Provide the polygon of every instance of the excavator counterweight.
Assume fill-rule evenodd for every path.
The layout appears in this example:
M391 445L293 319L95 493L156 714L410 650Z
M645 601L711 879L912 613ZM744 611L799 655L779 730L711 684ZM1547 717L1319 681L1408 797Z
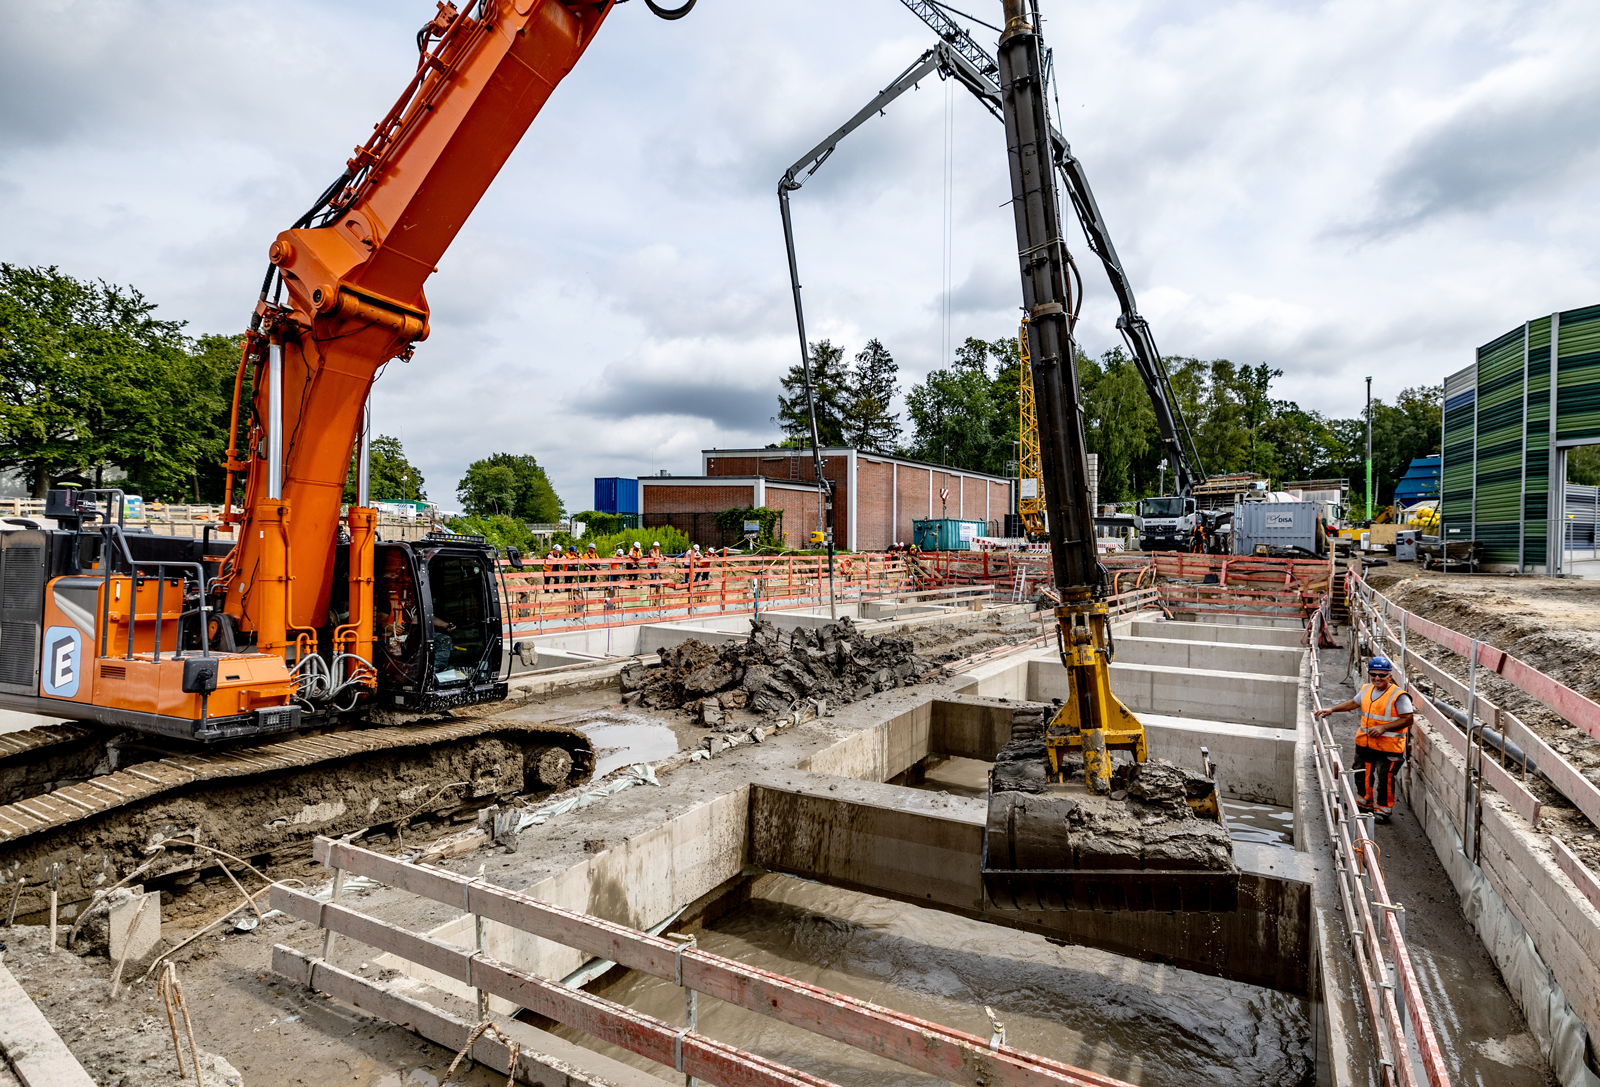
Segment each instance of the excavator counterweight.
M1017 730L991 772L983 873L989 901L1002 909L1163 909L1226 910L1236 907L1237 878L1214 779L1170 764L1149 761L1143 726L1110 688L1113 641L1089 495L1083 414L1071 335L1076 314L1056 183L1042 42L1023 0L1006 0L998 60L1026 321L1024 347L1031 371L1041 477L1054 577L1061 605L1054 612L1070 693L1035 734Z

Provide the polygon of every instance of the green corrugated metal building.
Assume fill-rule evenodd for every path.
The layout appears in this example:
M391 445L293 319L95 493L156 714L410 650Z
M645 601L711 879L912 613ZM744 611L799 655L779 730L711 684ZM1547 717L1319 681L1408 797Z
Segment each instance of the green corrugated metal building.
M1536 318L1477 349L1475 364L1445 379L1442 440L1441 517L1446 538L1481 542L1486 565L1526 572L1560 572L1560 544L1567 451L1574 447L1600 443L1600 305ZM1557 358L1554 383L1551 376L1551 357Z

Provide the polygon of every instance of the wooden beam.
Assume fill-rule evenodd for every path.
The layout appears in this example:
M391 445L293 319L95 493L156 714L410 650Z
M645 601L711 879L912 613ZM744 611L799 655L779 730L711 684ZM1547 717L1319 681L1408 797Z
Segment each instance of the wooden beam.
M1557 865L1572 880L1579 890L1598 911L1600 911L1600 877L1587 867L1559 837L1552 836L1550 840Z
M659 978L676 981L680 961L684 986L899 1062L962 1087L1061 1087L1125 1087L1124 1082L1006 1046L991 1049L986 1039L751 967L698 949L683 950L670 941L443 870L408 863L321 836L314 841L314 860L450 905ZM299 895L325 911L330 928L349 913ZM525 1001L472 980L472 984L530 1008ZM303 905L305 919L319 921L322 915ZM273 906L294 913L282 904L275 886ZM285 890L282 901L292 904L296 893Z
M366 942L364 937L382 941L369 945L408 959L420 951L436 963L453 958L441 972L546 1017L690 1075L729 1087L833 1087L837 1085L595 996L525 973L474 952L409 932L343 907L336 908L277 884L272 887L272 906L304 920L321 921L331 930ZM309 986L319 988L329 967L321 960L307 961L302 975Z
M396 992L384 984L349 973L301 951L278 944L273 949L272 968L275 973L397 1025L455 1053L461 1051L476 1024ZM521 1081L553 1087L609 1087L609 1079L598 1079L563 1060L537 1051L525 1043L520 1049L517 1072ZM503 1074L508 1073L508 1047L487 1033L474 1044L469 1058ZM523 1024L501 1020L499 1025L514 1037L532 1031ZM648 1077L653 1084L661 1082L654 1077Z

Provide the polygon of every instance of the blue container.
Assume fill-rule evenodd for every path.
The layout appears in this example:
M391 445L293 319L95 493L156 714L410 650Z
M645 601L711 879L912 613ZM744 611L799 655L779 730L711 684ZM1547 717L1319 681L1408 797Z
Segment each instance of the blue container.
M601 513L618 514L640 514L639 495L639 483L636 478L618 477L596 477L594 483L594 510Z
M987 521L951 519L913 520L913 543L922 551L964 551L973 549L972 540L987 534Z

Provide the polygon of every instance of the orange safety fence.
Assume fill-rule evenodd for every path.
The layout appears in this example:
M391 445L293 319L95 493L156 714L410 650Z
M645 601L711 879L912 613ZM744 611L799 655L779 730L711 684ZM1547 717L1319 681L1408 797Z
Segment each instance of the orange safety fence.
M1273 590L1286 595L1262 615L1288 610L1304 616L1314 598L1326 594L1334 571L1330 560L1208 555L1179 552L1126 552L1103 555L1100 560L1110 575L1114 594L1155 584L1158 577L1199 583L1211 575L1216 581L1191 596L1215 609L1227 599L1229 589L1242 593ZM1053 582L1049 553L998 551L924 552L915 558L915 576L919 588L988 584L999 590L1009 588L1023 599ZM1239 604L1253 599L1241 595Z
M830 600L827 556L750 556L663 559L653 566L647 558L638 561L607 558L597 561L533 560L520 570L503 570L506 624L517 634L535 634L684 619L703 614L742 612L825 604ZM833 582L835 600L852 603L912 589L912 580L903 557L880 554L836 555Z

